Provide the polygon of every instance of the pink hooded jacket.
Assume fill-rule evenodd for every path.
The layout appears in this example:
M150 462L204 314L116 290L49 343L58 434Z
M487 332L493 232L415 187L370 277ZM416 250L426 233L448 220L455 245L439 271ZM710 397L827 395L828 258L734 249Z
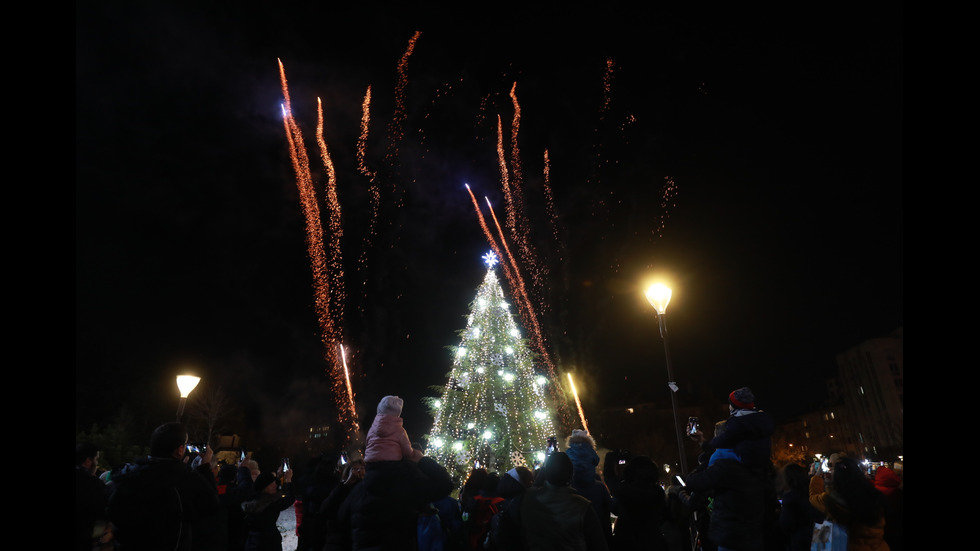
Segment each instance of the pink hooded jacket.
M385 396L379 403L376 416L367 434L364 458L365 462L386 461L399 461L405 458L417 461L422 457L422 453L412 447L406 431L403 427L403 420L400 416L404 403L402 399L396 396Z

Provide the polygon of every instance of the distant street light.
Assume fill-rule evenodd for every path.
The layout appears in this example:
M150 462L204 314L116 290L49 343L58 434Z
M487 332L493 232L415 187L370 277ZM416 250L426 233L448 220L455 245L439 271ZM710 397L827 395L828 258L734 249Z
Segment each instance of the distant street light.
M176 377L176 381L180 394L180 399L177 411L176 421L181 422L186 401L191 391L194 390L200 381L200 377L189 375L180 375Z
M677 441L681 473L686 475L687 469L675 395L678 390L672 371L665 312L672 294L671 289L661 284L653 284L645 292L646 298L657 311L660 331L664 346L669 387L674 420L674 425Z

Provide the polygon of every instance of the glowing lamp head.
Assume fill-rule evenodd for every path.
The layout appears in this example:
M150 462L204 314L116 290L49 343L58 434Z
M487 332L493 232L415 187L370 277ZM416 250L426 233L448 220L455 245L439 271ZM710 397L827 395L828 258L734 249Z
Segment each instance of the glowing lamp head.
M433 442L433 446L437 448L440 448L444 445L444 441L440 438L436 438Z
M492 432L488 430L486 430L482 435L483 439L488 440L492 438Z
M185 398L189 396L190 392L195 389L200 381L200 377L189 375L181 375L176 377L176 381L180 394L181 398Z
M537 384L541 386L543 386L546 384L547 380L544 376L539 376L536 380Z
M662 284L653 284L646 290L645 294L648 301L656 310L659 314L663 315L670 301L672 292L671 289Z
M455 441L452 446L455 451L459 451L463 449L463 442L461 441Z

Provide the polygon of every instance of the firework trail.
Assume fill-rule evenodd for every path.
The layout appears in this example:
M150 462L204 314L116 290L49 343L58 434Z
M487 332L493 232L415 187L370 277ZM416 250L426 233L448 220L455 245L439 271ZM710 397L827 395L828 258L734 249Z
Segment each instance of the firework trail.
M404 124L407 117L407 112L405 98L405 93L408 83L407 69L409 60L414 52L415 45L421 34L417 30L409 41L407 49L403 54L397 66L398 76L395 89L395 111L389 127L389 140L386 158L388 166L393 169L396 165L399 147L404 137ZM398 191L397 178L391 178L394 201L396 208L403 204L403 194Z
M350 376L344 348L340 343L339 348L342 360L347 391L350 407L352 411L355 410L355 397L350 380ZM360 430L356 418L353 421L353 429L355 434L359 434Z
M357 144L357 152L358 170L370 180L373 182L375 178L375 174L366 166L366 153L367 141L369 133L370 120L371 86L368 86L362 104L362 115L360 127L360 132Z
M546 204L546 210L551 228L551 232L557 250L559 251L557 261L563 261L565 256L563 242L560 237L559 224L558 216L552 191L550 177L550 159L548 150L546 149L543 156L543 188Z
M369 252L372 248L373 240L376 235L376 229L380 206L381 197L379 187L376 181L376 173L367 168L366 159L366 153L370 124L371 87L369 86L366 91L362 104L362 112L360 132L357 145L358 171L369 179L368 193L370 198L370 216L368 226L363 238L361 253L358 262L358 269L362 275L360 279L362 287L366 287L368 282L368 275Z
M658 237L663 237L663 232L670 215L670 211L672 207L676 206L675 199L678 194L678 190L676 182L669 176L664 176L665 183L661 190L661 214L659 218L659 224L655 231Z
M468 184L464 184L467 190L470 195L478 216L479 223L487 238L490 245L499 260L504 258L494 238L487 225L474 194ZM505 270L505 277L511 282L513 287L513 282L509 271L509 267L501 263L501 265Z
M550 355L532 303L529 298L517 264L506 243L506 238L489 200L485 198L507 256L501 256L501 264L505 266L504 257L509 261L513 275L511 286L514 291L519 313L523 313L522 318L531 336L531 343L538 351L543 361L549 379L558 384L555 366ZM560 384L550 385L554 401L557 405L562 421L566 426L569 417L564 399L559 392Z
M507 213L506 224L516 244L526 239L527 233L527 227L523 216L524 208L522 197L522 177L519 144L519 132L521 117L521 108L516 96L516 82L512 85L510 96L514 109L511 126L511 146L510 171L513 175L513 180L511 184L514 192L506 194L506 207ZM503 146L503 139L501 135L498 139L499 158L504 161ZM502 133L502 127L498 120L498 133ZM507 170L506 164L501 170Z
M519 134L521 115L521 107L517 97L515 82L511 90L510 95L514 109L514 116L512 120L511 139L511 162L513 177L512 203L507 218L513 218L514 224L512 229L514 241L517 245L522 260L531 278L531 293L541 307L542 313L549 311L548 303L544 298L544 290L548 272L546 265L540 262L529 236L530 222L528 218L524 199L523 180L519 142Z
M326 143L323 137L324 127L322 101L317 97L317 141L319 148L322 162L326 171L327 178L326 191L326 205L328 209L328 227L330 231L329 248L329 271L331 282L330 289L330 310L333 314L332 318L341 320L339 326L343 326L342 316L344 305L346 301L344 285L344 271L342 259L341 243L343 235L343 228L341 220L341 208L337 194L336 181L336 172ZM339 340L341 336L338 330L332 337Z
M315 309L321 328L321 339L329 369L329 373L335 396L339 396L343 388L341 365L338 357L334 352L333 344L339 341L339 331L334 319L335 312L331 311L331 289L328 265L322 239L323 234L318 203L305 145L301 131L293 116L289 106L288 86L283 65L280 59L279 64L284 101L283 110L284 127L289 147L290 155L296 177L302 208L306 222L307 243L313 279ZM354 409L348 404L338 401L338 414L341 421L356 426ZM328 173L332 174L332 165L324 143L321 147L321 153L325 156ZM319 136L317 141L322 141L322 125L318 125Z
M586 432L590 432L584 412L570 371L567 376L570 386L572 390L577 407L580 419L584 428Z
M529 236L531 223L528 218L525 205L519 141L521 116L521 107L516 94L516 82L509 91L514 113L511 126L511 148L509 169L504 151L502 124L498 116L498 156L504 189L506 216L506 225L516 249L530 279L528 294L534 298L534 303L538 305L542 314L550 310L544 291L548 270L539 260L537 254Z

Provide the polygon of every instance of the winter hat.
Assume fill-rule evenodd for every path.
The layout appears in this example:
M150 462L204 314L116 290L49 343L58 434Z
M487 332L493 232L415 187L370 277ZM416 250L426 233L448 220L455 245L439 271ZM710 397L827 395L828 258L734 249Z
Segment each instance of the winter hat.
M573 472L572 462L566 453L560 452L555 452L548 456L544 464L543 469L545 481L556 487L567 486L571 480Z
M884 466L877 468L874 479L874 484L875 488L885 495L890 496L895 490L901 486L901 480L896 473L889 468Z
M253 488L255 493L260 493L264 491L269 485L276 482L276 477L273 473L269 472L263 472L258 475L254 482Z
M567 438L566 447L571 447L577 444L583 444L594 449L596 446L595 441L588 431L579 429L573 429L572 434Z
M533 472L525 466L518 466L508 471L505 473L518 482L524 487L530 487L533 482Z
M404 405L404 400L397 396L393 396L389 395L382 398L378 405L377 412L378 414L382 414L400 416Z
M755 406L755 397L751 390L747 387L742 387L731 392L729 396L729 400L732 406L737 409L753 409Z

